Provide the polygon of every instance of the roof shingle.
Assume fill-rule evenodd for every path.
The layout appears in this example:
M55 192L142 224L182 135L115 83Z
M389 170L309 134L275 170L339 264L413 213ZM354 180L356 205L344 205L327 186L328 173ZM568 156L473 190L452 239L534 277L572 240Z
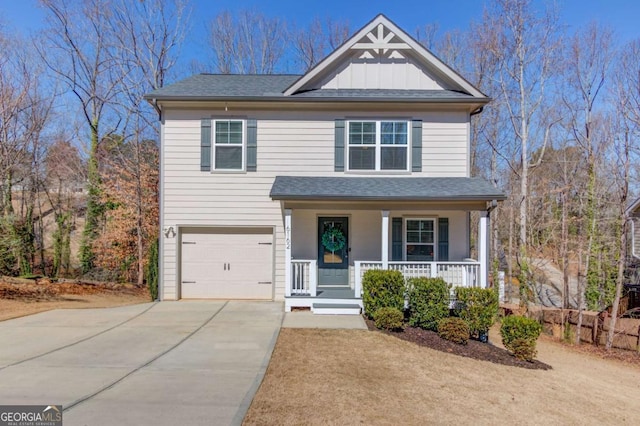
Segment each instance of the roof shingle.
M397 201L452 201L456 200L479 201L504 200L506 196L483 178L448 177L317 177L277 176L270 192L270 197L275 200L331 200L378 201L382 200Z

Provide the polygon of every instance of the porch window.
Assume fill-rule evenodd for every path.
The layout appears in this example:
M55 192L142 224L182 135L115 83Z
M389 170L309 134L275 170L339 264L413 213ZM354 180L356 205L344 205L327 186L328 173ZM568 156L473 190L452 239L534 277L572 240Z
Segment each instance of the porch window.
M436 234L435 219L406 219L405 250L405 257L406 261L434 261L436 258Z
M213 152L214 158L214 168L217 170L243 170L244 158L244 122L241 120L214 120L214 126L213 138L214 148Z
M377 171L394 170L407 171L409 166L408 150L409 132L409 126L407 121L349 121L348 126L348 160L349 170L373 170Z

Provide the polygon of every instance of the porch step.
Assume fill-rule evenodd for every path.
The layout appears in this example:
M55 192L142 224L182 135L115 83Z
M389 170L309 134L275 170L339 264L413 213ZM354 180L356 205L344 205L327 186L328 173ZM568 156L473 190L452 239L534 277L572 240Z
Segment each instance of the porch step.
M324 303L312 303L312 313L320 315L358 315L361 313L361 309L360 305L356 304L346 304Z

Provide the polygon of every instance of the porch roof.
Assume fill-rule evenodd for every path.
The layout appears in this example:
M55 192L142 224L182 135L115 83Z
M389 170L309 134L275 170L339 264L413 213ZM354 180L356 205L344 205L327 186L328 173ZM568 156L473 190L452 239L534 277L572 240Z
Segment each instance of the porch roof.
M502 200L506 199L506 195L481 178L451 177L317 177L277 176L271 189L270 196L273 200L305 200L380 201L384 200L395 201L481 201Z

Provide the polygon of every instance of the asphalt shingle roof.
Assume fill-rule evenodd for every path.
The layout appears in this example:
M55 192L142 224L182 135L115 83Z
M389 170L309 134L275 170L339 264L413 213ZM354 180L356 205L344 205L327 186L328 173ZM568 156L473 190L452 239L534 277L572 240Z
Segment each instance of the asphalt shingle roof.
M478 201L503 200L507 197L483 178L448 177L315 177L277 176L270 192L270 197L275 200L337 200L372 201L384 200L395 201L410 201L470 200Z
M301 77L300 75L247 75L225 74L197 74L180 81L158 89L147 94L145 98L150 99L155 98L160 99L174 97L212 97L248 97L281 96L283 91Z
M333 100L342 101L350 100L381 101L437 101L448 102L483 101L468 94L449 90L411 90L389 89L319 89L296 93L290 96L286 96L282 93L297 80L302 76L298 75L247 75L225 74L199 74L155 90L145 95L145 99L168 100L269 100L329 101Z

